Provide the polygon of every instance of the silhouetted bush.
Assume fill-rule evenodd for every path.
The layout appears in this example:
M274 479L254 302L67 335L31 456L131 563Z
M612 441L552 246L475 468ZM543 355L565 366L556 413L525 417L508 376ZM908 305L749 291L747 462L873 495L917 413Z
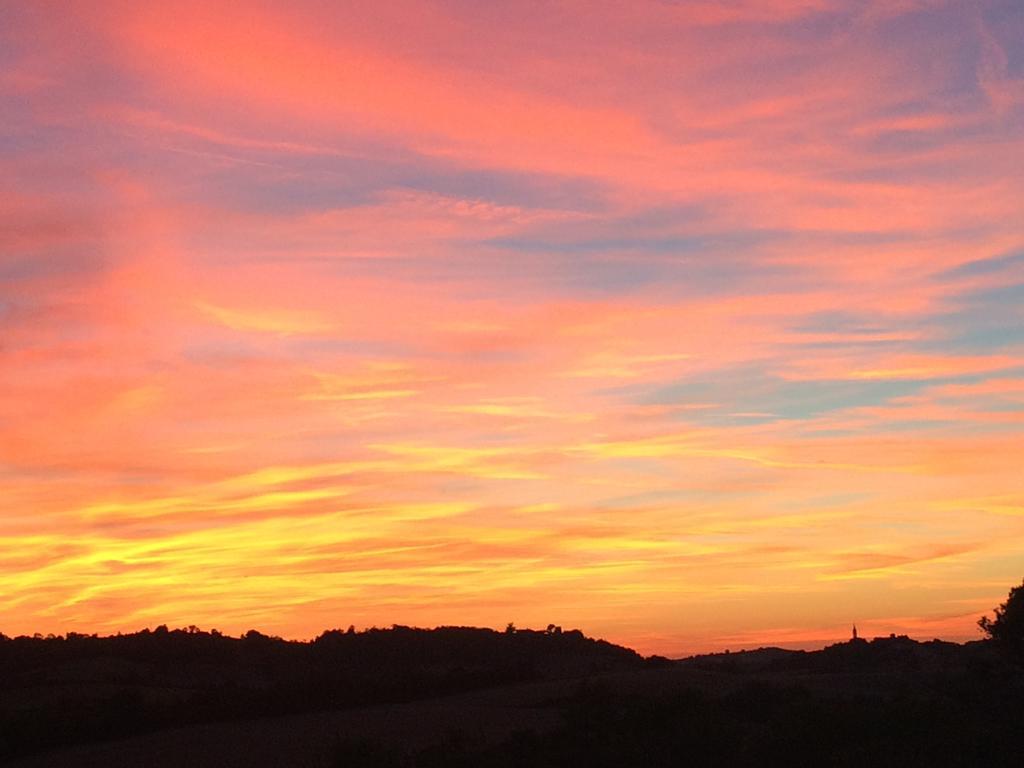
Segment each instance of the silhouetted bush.
M994 609L994 618L990 619L984 615L978 622L980 627L999 647L1020 660L1024 660L1024 583L1010 590L1007 600Z

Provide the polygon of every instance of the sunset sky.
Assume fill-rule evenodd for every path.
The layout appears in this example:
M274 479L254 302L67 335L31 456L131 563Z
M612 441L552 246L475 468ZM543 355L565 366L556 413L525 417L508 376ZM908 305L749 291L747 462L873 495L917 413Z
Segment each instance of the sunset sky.
M124 632L163 624L308 638L331 626L559 624L662 655L772 644L811 648L861 633L976 639L975 621L1024 576L1024 5L1018 0L825 0L418 2L38 2L0 4L0 632Z

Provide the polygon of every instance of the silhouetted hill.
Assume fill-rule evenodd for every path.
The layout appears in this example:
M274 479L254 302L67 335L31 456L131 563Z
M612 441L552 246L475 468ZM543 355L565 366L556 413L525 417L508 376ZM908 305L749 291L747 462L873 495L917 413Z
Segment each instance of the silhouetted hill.
M22 637L0 640L0 756L22 754L59 745L112 738L168 726L407 701L532 680L574 677L642 665L642 659L634 651L553 627L548 631L517 630L500 633L487 629L448 627L426 630L398 626L361 632L329 630L311 642L288 641L251 631L240 639L198 630L158 630L106 637L70 634L66 637Z
M938 640L923 642L915 641L906 636L891 635L870 640L860 639L834 644L817 651L790 650L772 647L753 650L700 655L677 662L695 668L717 671L742 670L748 672L816 673L839 673L898 672L911 670L948 669L956 667L1001 664L1005 661L990 642L978 641L960 644Z
M846 642L809 652L774 648L699 656L681 660L643 659L632 651L571 632L499 632L467 628L414 629L399 627L357 633L330 631L305 644L250 633L240 640L207 633L162 630L112 638L18 639L0 643L4 747L7 755L40 753L13 763L17 768L152 767L283 768L482 766L542 768L571 765L595 767L707 765L724 766L1018 766L1024 754L1024 670L990 643L915 642L903 636ZM46 752L41 750L74 742L81 746Z

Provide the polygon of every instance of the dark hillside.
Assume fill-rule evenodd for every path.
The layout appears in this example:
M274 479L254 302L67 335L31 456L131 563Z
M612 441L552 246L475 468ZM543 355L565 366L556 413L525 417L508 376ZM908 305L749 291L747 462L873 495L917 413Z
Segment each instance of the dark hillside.
M250 633L243 640L196 632L152 632L114 638L22 639L1 643L6 748L15 768L127 768L131 766L210 768L431 768L439 766L495 766L499 768L725 766L1020 766L1024 752L1024 671L1015 657L991 641L959 644L894 637L840 643L815 652L770 649L707 655L676 661L642 658L631 651L569 632L498 632L464 628L417 630L398 627L361 633L327 632L312 643L294 643Z
M408 701L533 680L565 678L642 666L643 660L634 651L584 637L580 632L518 630L501 633L486 629L445 627L429 630L398 627L357 632L327 631L312 642L293 642L250 632L240 639L194 630L160 629L110 637L74 635L48 638L22 637L0 641L0 757L18 755L52 747L124 736L164 727Z

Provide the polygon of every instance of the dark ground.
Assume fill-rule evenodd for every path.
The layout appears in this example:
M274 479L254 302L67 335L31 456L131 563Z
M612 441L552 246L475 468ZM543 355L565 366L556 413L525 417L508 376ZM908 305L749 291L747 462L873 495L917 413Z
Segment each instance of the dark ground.
M0 641L0 761L19 768L54 766L190 766L339 768L343 766L699 766L1024 765L1024 670L987 642L958 644L891 638L837 644L816 653L773 649L696 657L676 662L642 658L630 650L586 638L578 632L497 632L464 628L421 630L396 628L358 633L329 632L311 643L287 642L253 633L240 640L202 632L158 631L110 638L20 639Z

